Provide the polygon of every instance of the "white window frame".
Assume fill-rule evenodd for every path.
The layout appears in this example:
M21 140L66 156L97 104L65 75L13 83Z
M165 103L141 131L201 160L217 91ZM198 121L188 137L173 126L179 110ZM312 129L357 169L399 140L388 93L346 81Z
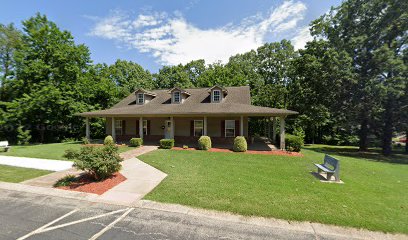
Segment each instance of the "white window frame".
M221 102L221 90L213 90L212 98L213 102ZM215 93L217 92L218 94L218 100L215 99L216 95Z
M236 133L236 120L225 120L225 127L224 125L225 131L224 136L227 137L235 137ZM227 129L233 129L234 131L233 136L227 136ZM233 122L233 128L227 128L227 124L228 126L227 122Z
M137 104L144 104L145 100L145 96L144 95L146 94L142 93L138 93L137 96ZM142 99L142 102L139 101ZM142 96L142 98L139 97Z
M122 135L123 131L123 129L122 120L115 120L115 131L116 135Z
M194 120L194 136L196 136L196 129L201 129L201 136L205 135L204 134L204 124L203 120ZM201 127L198 127L196 126L196 122L200 122L202 123Z
M181 103L181 92L180 91L177 91L173 92L173 103ZM176 101L176 93L178 93L178 101Z
M147 130L148 132L147 125L147 120L143 120L143 127L142 125L143 130L143 134L144 136L148 135L148 134Z

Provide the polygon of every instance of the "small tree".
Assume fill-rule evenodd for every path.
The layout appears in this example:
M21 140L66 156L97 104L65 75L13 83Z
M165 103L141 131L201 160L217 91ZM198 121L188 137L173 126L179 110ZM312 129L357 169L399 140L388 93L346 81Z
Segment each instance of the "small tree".
M113 174L121 169L121 164L120 164L123 160L118 153L118 147L114 145L109 144L103 147L84 146L78 151L71 149L67 150L64 156L66 158L74 161L74 167L80 170L86 171L92 178L98 181L103 180L113 175Z
M23 130L23 127L21 126L20 125L17 129L17 144L20 145L27 145L31 139L31 131L29 130Z

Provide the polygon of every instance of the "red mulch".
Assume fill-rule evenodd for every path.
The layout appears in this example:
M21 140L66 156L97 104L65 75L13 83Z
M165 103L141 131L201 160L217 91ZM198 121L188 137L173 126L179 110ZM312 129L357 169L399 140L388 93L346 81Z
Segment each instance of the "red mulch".
M301 153L295 152L291 152L279 150L265 151L249 150L243 153L248 154L252 154L271 155L292 156L302 157L305 156ZM220 148L211 148L211 149L207 151L212 152L224 152L237 153L230 149ZM192 148L184 149L180 147L174 147L171 149L178 150L182 150L187 151L196 150L198 149Z
M76 181L72 183L68 186L62 186L56 188L67 190L76 191L82 192L91 193L92 193L100 195L104 193L110 189L114 187L120 183L128 179L118 172L114 174L109 178L102 181L97 182L89 177L90 176L84 175L80 176Z

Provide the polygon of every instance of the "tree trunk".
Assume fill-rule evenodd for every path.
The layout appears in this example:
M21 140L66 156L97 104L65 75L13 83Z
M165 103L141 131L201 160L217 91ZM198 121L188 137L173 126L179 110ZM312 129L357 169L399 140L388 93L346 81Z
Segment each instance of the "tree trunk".
M383 131L383 139L382 137L383 143L383 148L382 150L383 154L388 156L391 155L392 151L392 134L393 128L394 108L394 102L395 97L389 95L386 101L384 117L384 123L385 123Z
M365 110L361 115L361 124L359 134L359 151L367 151L368 147L368 141L367 143L368 133L368 118L367 113Z

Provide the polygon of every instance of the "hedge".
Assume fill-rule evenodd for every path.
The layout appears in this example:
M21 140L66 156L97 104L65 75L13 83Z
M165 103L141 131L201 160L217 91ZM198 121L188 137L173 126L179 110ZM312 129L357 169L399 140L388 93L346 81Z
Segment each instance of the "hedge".
M299 137L294 135L288 134L286 134L285 137L285 146L287 151L300 152L302 145L303 147L303 142L302 138Z
M142 145L143 145L143 139L141 138L133 138L129 141L129 145L132 147L138 147Z
M211 138L208 136L201 136L198 141L198 148L201 150L207 150L211 149L212 145Z
M174 147L174 139L161 139L160 142L160 147L164 149L170 149Z
M241 136L237 136L234 140L233 149L234 152L243 152L247 151L247 142L245 138L246 137Z

